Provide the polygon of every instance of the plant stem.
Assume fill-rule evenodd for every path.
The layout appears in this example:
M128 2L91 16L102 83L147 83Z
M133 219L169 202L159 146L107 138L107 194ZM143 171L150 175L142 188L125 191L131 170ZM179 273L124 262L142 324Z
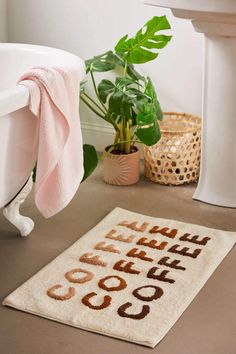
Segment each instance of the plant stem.
M103 154L101 158L100 159L100 160L104 160L115 148L115 146L119 145L121 143L134 143L136 142L141 144L142 142L139 140L123 140L125 141L120 141L116 144L111 145L107 151L103 152ZM126 152L125 154L127 154Z
M121 143L125 143L130 142L130 143L134 142L135 143L136 142L141 144L143 143L139 140L123 140L125 141L121 141Z
M118 130L117 124L110 118L108 114L106 114L103 110L102 113L104 113L104 116L93 107L82 95L80 97L83 102L97 115L113 126L116 131ZM83 93L83 95L84 95L99 108L101 109L96 103L93 99L90 98L87 94Z
M119 141L119 143L111 145L115 147L116 146L122 143L123 144L128 143L132 144L133 147L133 144L131 143L138 143L142 144L143 143L139 140L122 140L124 141ZM127 152L128 153L124 152L126 153L124 154L129 154L130 152L131 151Z
M100 109L101 112L105 114L107 113L92 99L88 94L85 93L87 92L84 92L83 95L87 98L99 109Z
M106 116L101 118L105 119L108 123L112 124L115 130L119 130L118 129L116 122L114 122L108 113L108 109L107 108L104 104L100 98L98 93L94 76L91 70L90 72L92 81L95 93L97 97L105 112L103 112L105 115ZM96 105L96 106L98 105L94 102ZM101 106L100 109L101 111Z
M124 149L124 148L123 144L124 145L121 141L125 139L124 134L123 119L124 118L121 118L120 129L120 136L119 145L119 149L122 153Z
M127 75L127 69L128 65L127 61L125 61L124 74L125 78Z
M114 145L116 145L118 143L119 139L119 130L116 130L116 133L114 141Z
M93 107L92 106L89 102L88 104L88 101L81 95L80 97L83 102L97 115L105 120L107 120L105 116L101 115L100 112L99 112Z
M106 112L108 111L106 107L100 98L97 90L95 79L93 74L91 70L90 72L92 81L95 93L99 101Z
M130 120L129 119L126 123L126 138L127 142L125 144L125 153L127 153L127 154L131 152L131 142L130 144L131 138L130 124Z

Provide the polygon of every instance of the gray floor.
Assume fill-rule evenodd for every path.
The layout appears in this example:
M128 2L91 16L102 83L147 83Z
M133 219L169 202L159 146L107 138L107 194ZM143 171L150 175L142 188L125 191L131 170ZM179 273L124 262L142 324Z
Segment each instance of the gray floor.
M139 184L128 187L116 187L103 184L100 168L87 182L82 184L75 198L65 210L56 216L47 220L42 218L34 206L32 196L28 199L23 208L24 213L33 218L37 225L29 238L20 238L14 228L0 215L0 300L49 262L91 228L116 206L122 207L137 212L159 217L170 218L220 229L236 231L236 209L229 209L212 206L191 200L195 185L176 187L166 187L154 184L141 177ZM166 354L236 354L236 248L234 248L213 275L165 338L153 350L137 345L80 330L6 307L0 306L0 354L7 354L141 354L151 353Z

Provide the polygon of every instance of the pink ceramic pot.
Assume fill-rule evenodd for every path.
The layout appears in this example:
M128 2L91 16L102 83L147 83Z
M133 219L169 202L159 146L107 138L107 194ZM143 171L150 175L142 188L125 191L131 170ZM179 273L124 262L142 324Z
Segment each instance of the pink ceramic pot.
M110 153L103 161L103 173L104 181L109 184L116 185L129 185L137 183L139 181L140 169L140 152L136 147L136 151L129 154L114 154Z

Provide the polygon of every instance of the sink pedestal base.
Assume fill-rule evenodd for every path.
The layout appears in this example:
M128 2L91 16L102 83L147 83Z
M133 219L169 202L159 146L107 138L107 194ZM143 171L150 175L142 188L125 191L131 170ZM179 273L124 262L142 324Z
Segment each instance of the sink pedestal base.
M205 34L205 64L204 87L203 118L202 141L202 154L200 178L197 189L193 198L205 202L221 206L230 207L236 207L236 37L213 35Z

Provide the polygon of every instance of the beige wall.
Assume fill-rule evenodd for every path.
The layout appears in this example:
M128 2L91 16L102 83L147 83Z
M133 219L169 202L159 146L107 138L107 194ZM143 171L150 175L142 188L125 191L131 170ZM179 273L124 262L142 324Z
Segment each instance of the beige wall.
M7 36L6 29L7 31L6 25L7 27L6 16L6 0L0 0L0 42L4 42L7 40Z

